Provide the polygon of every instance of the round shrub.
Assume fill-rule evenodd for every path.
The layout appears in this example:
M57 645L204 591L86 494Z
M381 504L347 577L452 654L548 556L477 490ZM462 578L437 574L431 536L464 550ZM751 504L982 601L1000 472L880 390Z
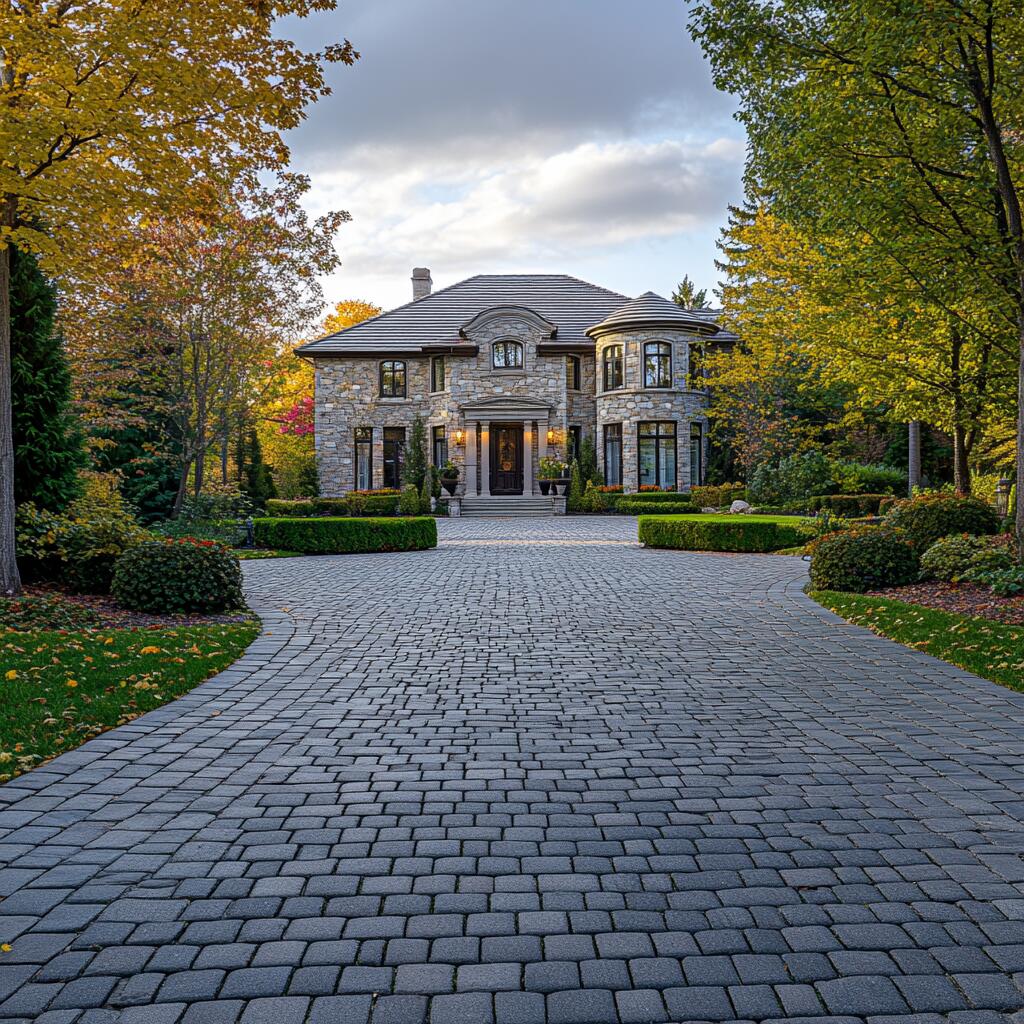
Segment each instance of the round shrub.
M919 553L923 553L938 540L952 534L991 535L998 531L999 521L993 510L983 501L950 493L922 494L899 503L886 513L884 522L887 527L899 530Z
M973 559L991 547L987 539L967 534L947 536L938 540L927 549L921 558L921 579L934 579L946 582L956 582L970 569Z
M919 562L915 551L905 538L891 531L880 529L865 529L827 535L814 543L810 571L811 584L815 589L839 591L861 592L880 587L903 585L917 579Z
M183 612L215 613L243 608L242 578L239 560L229 549L215 542L181 538L146 542L125 552L116 562L111 591L118 603L129 609L157 614Z

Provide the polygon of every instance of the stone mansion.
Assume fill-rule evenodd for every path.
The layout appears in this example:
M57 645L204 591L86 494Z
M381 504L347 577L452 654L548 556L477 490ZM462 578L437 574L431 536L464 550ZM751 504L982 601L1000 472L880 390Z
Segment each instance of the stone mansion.
M633 493L646 484L684 492L704 479L707 392L696 373L696 352L705 344L736 339L719 328L710 310L687 310L650 292L633 299L565 275L479 275L435 292L427 269L413 271L414 301L298 349L315 367L315 440L321 494L340 497L351 490L400 486L404 445L417 414L425 425L433 464L440 466L450 459L460 470L458 493L466 505L500 496L528 497L539 494L540 461L547 456L569 461L586 437L593 441L605 482Z

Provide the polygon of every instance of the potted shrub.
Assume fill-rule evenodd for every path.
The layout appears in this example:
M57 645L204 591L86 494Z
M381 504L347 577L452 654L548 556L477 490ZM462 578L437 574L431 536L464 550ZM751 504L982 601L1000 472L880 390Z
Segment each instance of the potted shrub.
M562 462L552 457L546 456L539 461L539 482L542 495L547 495L552 492L552 488L562 474Z
M563 495L568 495L571 482L570 464L559 462L557 475L552 482L552 494L557 493L557 485L561 486Z
M449 495L454 495L458 480L459 475L459 471L457 466L449 460L444 465L441 469L439 474L440 482Z

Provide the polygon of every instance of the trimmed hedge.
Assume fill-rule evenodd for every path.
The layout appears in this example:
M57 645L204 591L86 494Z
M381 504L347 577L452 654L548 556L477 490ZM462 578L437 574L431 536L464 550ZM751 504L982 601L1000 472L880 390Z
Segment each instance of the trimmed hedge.
M844 494L811 496L806 503L807 507L810 511L815 512L826 509L842 517L852 518L877 515L882 502L892 496L884 494L865 494Z
M437 531L435 519L427 517L397 518L349 518L326 517L322 518L264 518L255 520L256 547L285 550L307 554L332 554L419 550L437 547Z
M619 501L651 503L669 503L683 501L691 501L688 492L651 491L617 495Z
M616 504L615 509L619 514L630 515L658 515L693 514L700 511L700 507L690 501L682 500L659 502L627 500L620 500ZM630 495L630 500L635 496Z
M640 542L650 547L703 551L765 553L801 545L809 539L809 528L774 523L745 521L739 517L728 521L712 522L705 520L693 520L686 517L666 517L643 515L638 519L638 537Z
M398 515L400 496L396 494L365 494L353 493L347 498L314 498L289 500L271 499L266 502L266 510L269 518L292 518L361 516L379 516Z

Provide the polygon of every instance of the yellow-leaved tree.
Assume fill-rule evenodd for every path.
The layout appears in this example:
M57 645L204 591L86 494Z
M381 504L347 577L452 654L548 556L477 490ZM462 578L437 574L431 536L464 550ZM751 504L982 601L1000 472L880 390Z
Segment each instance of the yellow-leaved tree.
M347 41L307 52L275 30L277 20L334 8L334 0L220 0L183 4L174 0L106 0L100 3L35 0L31 3L0 3L0 595L21 590L15 551L10 375L9 246L37 253L46 272L60 278L78 257L81 242L123 223L133 213L171 208L191 185L211 174L231 176L258 169L274 171L285 167L289 156L281 133L300 124L305 106L328 92L324 77L325 62L351 63L359 56Z
M273 382L257 412L257 432L264 456L273 469L274 479L279 495L285 498L308 497L314 494L317 486L314 438L314 372L312 364L289 350L284 352L274 361ZM320 337L345 329L381 313L381 308L363 300L341 300L324 320L316 336Z

